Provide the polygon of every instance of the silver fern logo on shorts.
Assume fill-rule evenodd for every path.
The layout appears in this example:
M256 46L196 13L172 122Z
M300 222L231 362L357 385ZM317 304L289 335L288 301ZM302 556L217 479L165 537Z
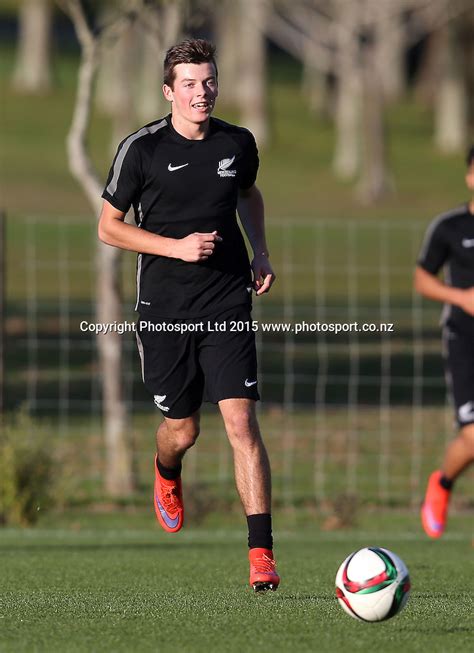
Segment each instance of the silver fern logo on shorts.
M164 395L154 395L154 402L157 407L161 410L166 412L170 411L168 406L164 406L163 403L165 400L167 395L166 394Z
M228 170L233 163L235 159L235 154L232 158L225 158L220 161L218 165L217 173L221 178L226 177L236 177L236 170Z
M468 401L468 402L460 406L458 410L458 418L460 423L469 423L474 421L474 401Z

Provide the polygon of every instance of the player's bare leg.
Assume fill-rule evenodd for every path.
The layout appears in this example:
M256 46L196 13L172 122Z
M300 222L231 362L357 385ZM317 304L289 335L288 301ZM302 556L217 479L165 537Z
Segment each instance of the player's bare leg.
M460 429L458 436L448 445L443 462L442 471L445 476L451 480L455 480L466 467L474 461L474 424L468 424Z
M256 592L277 588L280 580L275 568L275 562L272 550L271 523L271 474L268 456L260 432L255 410L255 401L247 399L228 399L218 402L223 417L228 437L233 450L236 486L249 524L250 583Z
M155 458L155 471L154 504L157 520L166 532L176 532L181 529L184 519L184 511L181 480L181 462L185 453L195 442L199 434L199 411L185 419L174 419L166 418L159 427L156 434L157 446L157 454Z
M430 476L423 505L421 511L422 524L425 531L431 538L439 538L445 530L452 484L465 468L474 461L474 424L470 424L463 427L456 438L448 445L443 463L442 469L434 472Z
M227 434L233 450L236 486L246 515L265 513L271 513L271 474L268 456L261 436L255 412L255 401L246 399L226 399L218 403L223 417Z
M200 429L200 412L198 411L187 418L177 419L165 418L157 430L156 435L156 443L159 460L164 467L175 468L179 466L184 455L189 448L194 445L199 435Z

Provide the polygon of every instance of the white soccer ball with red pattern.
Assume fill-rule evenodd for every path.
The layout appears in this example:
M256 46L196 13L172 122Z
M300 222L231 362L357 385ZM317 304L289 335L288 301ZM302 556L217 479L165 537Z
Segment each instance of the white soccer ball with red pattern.
M366 547L350 554L339 567L336 577L336 595L339 603L346 613L358 620L369 622L377 622L391 618L401 611L407 602L410 590L410 582L408 569L402 560L395 554L387 549L376 547Z

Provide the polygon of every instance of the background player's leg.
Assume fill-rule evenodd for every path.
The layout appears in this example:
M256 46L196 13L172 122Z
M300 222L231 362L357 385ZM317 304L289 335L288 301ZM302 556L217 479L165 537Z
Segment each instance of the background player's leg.
M472 417L472 390L474 386L474 370L472 364L474 349L471 334L467 335L450 327L445 327L443 331L444 356L448 386L453 398L453 402L456 408L456 414L460 430L456 438L452 440L446 449L441 469L433 471L429 478L424 500L421 510L421 519L424 530L430 537L437 538L441 536L446 528L451 491L455 480L474 459L474 424L470 421Z
M474 424L472 423L461 428L458 435L448 446L445 455L442 470L445 477L451 480L455 480L458 475L470 464L474 461Z
M443 350L448 388L451 394L456 411L456 416L459 428L458 435L447 445L441 470L444 478L448 481L454 481L459 474L474 460L474 425L473 418L474 404L473 400L474 386L474 348L472 335L457 331L452 328L444 327L443 332Z
M236 484L246 515L258 514L271 512L271 474L268 456L260 432L255 412L255 401L247 399L226 399L219 402L219 407L224 420L226 430L233 452Z
M447 520L449 503L453 482L474 459L474 424L471 423L462 427L457 437L448 445L441 470L434 471L430 476L421 513L422 524L425 531L430 537L437 538L441 536L445 529Z

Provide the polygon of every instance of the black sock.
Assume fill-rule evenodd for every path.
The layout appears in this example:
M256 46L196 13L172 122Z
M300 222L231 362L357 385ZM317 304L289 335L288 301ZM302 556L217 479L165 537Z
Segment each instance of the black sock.
M264 548L272 550L273 545L271 515L272 514L265 513L261 514L256 514L247 516L248 530L249 533L248 538L248 544L249 548Z
M448 478L444 475L442 475L439 480L439 484L445 489L449 491L452 489L454 483L454 479L450 479Z
M164 479L169 480L176 480L181 474L182 467L181 462L178 467L173 468L169 468L162 465L157 457L157 466L159 473Z

